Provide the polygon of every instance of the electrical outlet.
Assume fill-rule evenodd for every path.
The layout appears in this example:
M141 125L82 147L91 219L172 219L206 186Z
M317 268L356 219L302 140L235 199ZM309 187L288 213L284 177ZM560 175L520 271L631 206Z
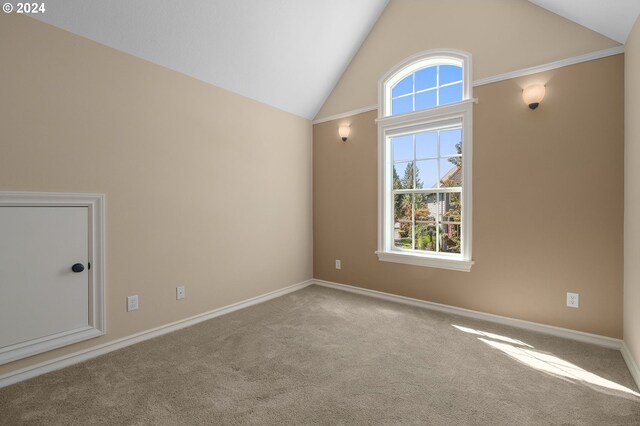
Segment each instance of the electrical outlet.
M179 300L184 299L185 297L185 288L184 286L180 286L176 288L176 299Z
M128 313L130 311L137 310L139 307L138 299L138 295L127 296L127 309Z
M342 269L341 268L341 260L335 260L335 268L338 270Z
M572 293L568 292L567 295L567 307L578 308L579 306L579 294L577 293Z

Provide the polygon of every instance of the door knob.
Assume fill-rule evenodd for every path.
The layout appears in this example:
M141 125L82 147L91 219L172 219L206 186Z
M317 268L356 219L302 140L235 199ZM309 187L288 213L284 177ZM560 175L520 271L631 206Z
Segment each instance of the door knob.
M80 263L75 263L71 268L74 273L79 273L83 271L84 271L85 267Z

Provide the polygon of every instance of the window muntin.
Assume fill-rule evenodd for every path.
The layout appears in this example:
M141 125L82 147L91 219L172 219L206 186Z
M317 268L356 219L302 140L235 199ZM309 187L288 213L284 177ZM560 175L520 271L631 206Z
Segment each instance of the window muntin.
M463 99L462 66L442 64L429 66L418 70L408 75L391 87L391 115L406 113L459 102Z
M461 254L462 235L461 228L463 179L462 146L462 127L460 123L453 126L448 126L388 137L387 141L390 145L392 171L388 175L391 180L387 185L392 188L393 210L393 241L392 250L427 252L440 254L447 253Z

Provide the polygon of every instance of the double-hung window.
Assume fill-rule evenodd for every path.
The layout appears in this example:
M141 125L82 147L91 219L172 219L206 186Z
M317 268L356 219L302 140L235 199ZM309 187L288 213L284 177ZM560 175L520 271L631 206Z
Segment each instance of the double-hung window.
M377 120L379 137L379 229L377 254L380 260L466 271L471 269L471 212L472 132L471 59L468 53L451 50L428 51L407 59L381 79L379 90L379 116Z

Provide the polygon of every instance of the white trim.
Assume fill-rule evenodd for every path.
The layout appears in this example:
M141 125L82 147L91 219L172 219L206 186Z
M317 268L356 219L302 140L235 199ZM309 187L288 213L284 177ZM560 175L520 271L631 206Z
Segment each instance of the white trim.
M635 381L637 387L640 388L640 368L633 357L628 347L624 341L622 343L621 352L625 362L631 374Z
M0 206L80 206L88 208L89 236L89 261L92 267L88 269L89 289L89 309L88 326L55 334L0 348L0 365L57 348L100 336L106 334L105 303L105 219L105 194L83 193L49 193L0 191Z
M391 294L363 288L337 283L322 280L314 279L313 283L317 285L393 302L400 303L412 306L466 317L500 324L582 342L613 349L621 350L622 346L622 340L573 330L569 329L522 320L441 304L408 297Z
M560 68L567 66L581 63L599 59L619 54L624 53L624 46L619 46L611 48L561 60L541 65L514 71L478 80L473 83L474 87L493 83L505 80L516 78Z
M477 97L446 105L434 107L427 110L420 110L386 117L376 118L375 121L377 123L393 129L400 127L404 127L422 124L426 122L430 123L448 119L446 118L455 114L455 112L460 111L460 107L466 105L479 103ZM428 118L425 120L425 112L428 112Z
M105 333L91 326L82 327L54 334L8 346L0 350L0 364L4 364L41 353L104 335Z
M211 319L273 299L301 289L313 283L313 280L308 280L287 287L200 314L151 329L60 357L4 374L0 376L0 388L69 366L147 340Z
M421 256L418 254L413 253L391 252L384 252L376 251L375 253L380 261L382 261L420 266L431 267L466 272L470 272L473 262L472 260L450 259L444 257L436 257L435 255L427 256Z
M586 62L624 53L624 46L619 46L573 57L532 67L526 68L481 79L474 81L472 86L475 87L524 76ZM312 121L312 125L318 124L337 119L345 118L365 112L372 111L378 109L378 104L356 109L342 113L317 119Z
M376 110L378 109L378 105L371 105L364 107L353 110L347 112L329 116L312 121L312 125L318 124L338 119L350 117L359 114Z

